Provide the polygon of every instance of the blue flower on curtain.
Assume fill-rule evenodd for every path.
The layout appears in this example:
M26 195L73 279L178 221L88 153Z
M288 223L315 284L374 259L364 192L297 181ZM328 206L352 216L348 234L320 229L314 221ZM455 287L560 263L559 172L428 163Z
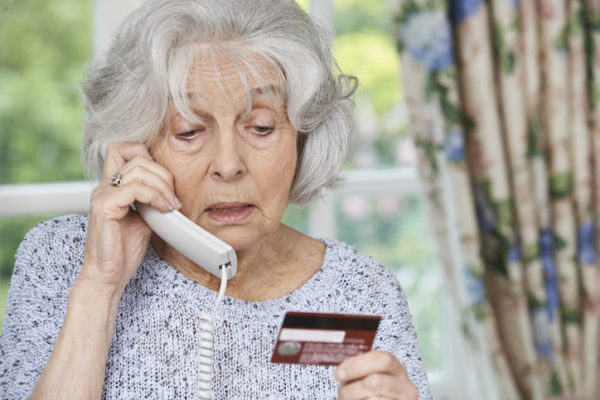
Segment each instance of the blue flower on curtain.
M474 306L479 306L485 303L486 299L486 293L485 286L483 278L475 275L467 265L464 269L464 274L465 286L468 296Z
M479 9L484 0L450 0L450 13L451 19L453 23L460 23L464 19L469 16L475 14Z
M450 27L443 10L428 11L416 13L410 16L406 24L403 25L401 35L403 39L406 50L415 60L422 64L430 71L439 71L444 69L452 63L453 59L452 41Z
M551 329L547 313L543 308L532 310L531 319L536 350L542 356L552 361L553 351L552 341L550 335Z
M595 225L592 219L585 221L579 228L578 231L577 249L578 259L581 264L595 264L596 260L596 256L594 246L594 237Z
M513 8L518 11L520 9L519 4L520 0L504 0L509 2L512 3Z
M519 244L515 242L511 246L508 255L508 261L511 262L519 262L520 260L520 248Z
M484 190L481 183L477 182L473 182L473 189L475 204L475 209L477 217L478 224L481 231L483 233L489 232L495 230L497 225L496 220L494 215L494 211L490 204L485 200L485 195Z
M444 145L445 151L447 158L451 161L456 162L464 160L465 156L465 150L463 132L457 129L453 129L448 131L446 136Z
M544 273L546 294L547 296L547 310L550 321L553 321L559 309L559 297L555 263L553 255L553 246L554 236L551 230L544 230L540 236L540 246L542 265Z

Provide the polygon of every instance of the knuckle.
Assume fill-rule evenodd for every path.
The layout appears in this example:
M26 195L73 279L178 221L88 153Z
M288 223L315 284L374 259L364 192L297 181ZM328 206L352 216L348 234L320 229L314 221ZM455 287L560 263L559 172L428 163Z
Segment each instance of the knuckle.
M103 189L102 185L96 185L92 190L90 194L90 197L92 200L96 198L101 194Z
M125 184L123 187L127 190L134 193L135 194L142 192L146 192L147 191L146 186L139 182L135 181L131 181L131 182Z
M127 169L126 173L127 177L131 178L138 175L143 169L144 168L134 161L136 160L132 160L127 163Z
M119 144L115 142L112 142L108 144L106 150L108 155L109 154L113 153L118 150Z
M138 157L147 161L152 159L150 154L147 148L144 144L137 142L133 143L130 143L130 144L136 153L136 157Z
M136 166L143 166L148 160L144 157L138 154L139 155L135 155L130 161L130 163L136 164Z
M381 352L379 353L380 363L388 370L392 370L397 368L398 367L398 363L395 357L391 354L387 352Z
M150 201L159 196L159 192L151 186L148 186L141 182L132 182L130 185L130 189L134 197L138 199L142 199L148 201Z
M140 150L142 150L145 152L147 152L147 150L146 146L142 143L135 141L137 142L129 142L128 144Z
M104 199L106 195L104 186L100 185L95 187L92 191L90 195L90 209L95 209L104 202Z
M377 374L373 374L368 376L365 380L365 384L366 388L370 390L374 390L381 389L385 383L385 381L381 375Z
M137 177L142 177L150 173L151 173L151 168L148 163L149 161L140 156L136 156L127 163L129 167L127 171L128 175L133 175Z
M106 208L106 197L103 195L98 195L91 201L90 206L90 214L95 215L101 215L104 211Z

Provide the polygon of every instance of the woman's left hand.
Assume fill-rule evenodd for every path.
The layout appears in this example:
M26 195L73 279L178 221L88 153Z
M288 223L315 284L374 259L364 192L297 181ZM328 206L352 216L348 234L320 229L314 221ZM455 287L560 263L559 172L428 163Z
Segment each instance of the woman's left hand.
M409 380L406 369L393 355L387 352L375 350L348 358L337 367L334 373L334 377L340 384L338 392L338 400L369 399L367 400L387 399L418 400L418 392L416 386Z

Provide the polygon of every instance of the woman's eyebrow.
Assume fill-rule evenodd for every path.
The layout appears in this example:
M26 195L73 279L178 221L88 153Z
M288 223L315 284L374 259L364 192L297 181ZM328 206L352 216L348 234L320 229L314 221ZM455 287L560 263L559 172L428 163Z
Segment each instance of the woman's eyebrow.
M202 92L200 91L196 92L187 92L187 98L189 101L200 102L205 105L207 102L205 98L205 97L202 96Z
M280 97L285 97L284 91L282 90L280 86L271 84L259 87L250 89L249 94L251 99L262 95L272 95ZM189 100L198 101L198 100L205 101L201 91L196 92L187 92L186 95Z
M230 98L234 103L238 101L246 101L246 107L251 107L252 102L261 97L264 96L275 104L281 105L286 103L286 95L284 90L279 85L273 84L268 84L263 86L252 88L248 91L246 95L242 95L236 100ZM186 93L188 101L192 102L195 109L200 108L200 109L208 107L210 101L203 95L202 91L190 91Z
M256 88L252 88L250 91L250 97L253 98L258 96L267 94L268 95L273 95L278 96L283 98L284 97L284 93L282 89L277 85L271 84Z

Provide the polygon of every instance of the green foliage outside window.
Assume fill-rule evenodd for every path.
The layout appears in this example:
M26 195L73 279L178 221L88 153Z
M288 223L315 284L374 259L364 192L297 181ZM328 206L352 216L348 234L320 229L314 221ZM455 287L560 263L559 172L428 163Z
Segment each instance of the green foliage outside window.
M81 179L83 175L79 159L79 149L81 140L80 105L77 86L82 77L82 67L91 54L91 2L78 0L54 0L46 2L35 0L2 0L2 11L0 15L0 112L0 183L42 182Z

